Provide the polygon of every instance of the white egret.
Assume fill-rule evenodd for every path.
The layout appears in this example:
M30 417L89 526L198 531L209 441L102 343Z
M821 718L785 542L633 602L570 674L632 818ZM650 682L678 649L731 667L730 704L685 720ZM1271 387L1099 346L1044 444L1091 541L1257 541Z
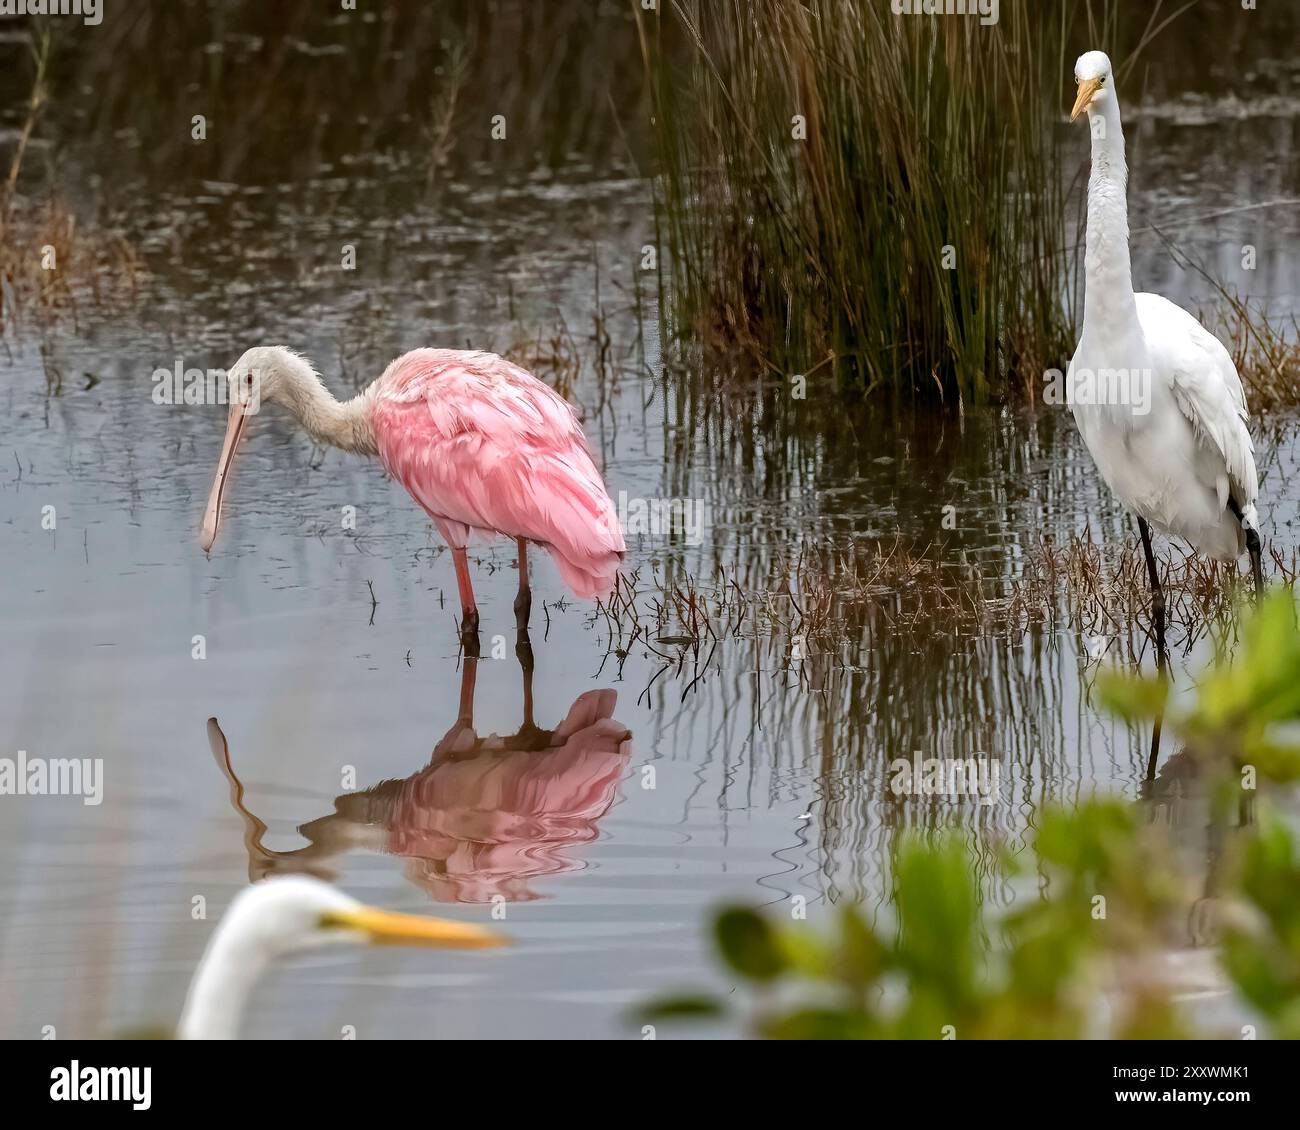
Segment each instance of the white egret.
M241 1012L253 985L271 961L290 952L335 943L399 944L448 948L483 948L505 944L501 935L473 924L388 912L363 905L329 885L304 875L269 878L242 891L222 918L210 940L189 987L177 1034L182 1039L234 1039L237 1035Z
M1079 57L1074 71L1078 87L1070 121L1087 112L1092 140L1086 233L1084 322L1067 383L1072 410L1085 443L1109 488L1137 516L1152 593L1158 662L1165 663L1163 595L1151 544L1150 526L1185 539L1197 550L1222 561L1235 561L1248 549L1257 593L1263 588L1257 509L1258 480L1242 383L1226 347L1190 314L1160 295L1134 292L1131 277L1127 212L1125 148L1111 62L1104 53L1092 50Z

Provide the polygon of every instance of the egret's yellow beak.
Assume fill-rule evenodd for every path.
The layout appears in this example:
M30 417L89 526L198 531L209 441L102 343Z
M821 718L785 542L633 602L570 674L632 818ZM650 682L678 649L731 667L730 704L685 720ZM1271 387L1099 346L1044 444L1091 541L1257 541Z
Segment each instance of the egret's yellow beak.
M488 948L508 944L505 937L481 926L449 920L391 912L361 905L354 909L330 911L322 917L322 926L329 928L344 928L363 934L371 944L418 946L444 948Z
M1093 95L1101 85L1101 81L1097 79L1090 79L1079 82L1077 96L1070 115L1071 122L1077 119L1085 110Z

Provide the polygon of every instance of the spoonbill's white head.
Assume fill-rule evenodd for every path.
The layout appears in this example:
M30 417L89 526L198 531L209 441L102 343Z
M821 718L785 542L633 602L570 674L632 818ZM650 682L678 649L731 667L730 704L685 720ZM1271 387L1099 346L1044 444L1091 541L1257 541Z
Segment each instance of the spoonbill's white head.
M212 937L192 981L179 1025L180 1038L234 1038L242 1005L253 983L269 962L288 953L337 943L402 945L462 949L495 947L506 943L502 935L473 924L421 916L401 914L368 907L324 882L305 876L272 877L243 890L232 903Z
M1077 95L1071 113L1072 122L1087 110L1101 110L1108 98L1112 98L1113 79L1111 62L1105 53L1094 50L1082 54L1076 62L1074 74L1077 84Z
M227 390L229 413L226 434L216 474L205 513L200 540L205 553L215 542L221 518L222 502L232 462L249 417L258 413L263 403L277 400L292 401L296 394L310 388L320 389L320 380L311 364L302 356L284 347L254 347L246 351L227 373Z
M286 386L317 378L314 369L307 359L287 348L279 346L265 346L248 349L228 372L228 393L232 404L237 403L254 413L261 402L273 401L284 394Z

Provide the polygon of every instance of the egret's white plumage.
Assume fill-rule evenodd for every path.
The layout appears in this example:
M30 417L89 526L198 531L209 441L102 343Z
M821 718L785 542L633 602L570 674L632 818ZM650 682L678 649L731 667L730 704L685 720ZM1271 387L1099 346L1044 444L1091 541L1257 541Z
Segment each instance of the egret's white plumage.
M272 961L291 952L336 943L375 943L477 949L502 944L503 938L489 930L472 924L381 911L368 907L326 883L305 875L270 878L240 892L217 926L191 982L177 1032L181 1039L235 1039L243 1007L254 984Z
M1075 74L1080 87L1072 118L1087 110L1092 138L1092 164L1088 190L1084 324L1070 370L1071 407L1086 444L1103 478L1117 497L1141 519L1219 560L1234 561L1248 547L1247 532L1257 530L1258 480L1242 384L1227 349L1190 314L1158 294L1134 294L1130 270L1124 142L1110 61L1103 52L1091 51L1078 58ZM1145 404L1130 396L1112 404L1073 395L1075 375L1117 371L1138 375L1146 390ZM1258 555L1257 535L1251 534L1252 558Z

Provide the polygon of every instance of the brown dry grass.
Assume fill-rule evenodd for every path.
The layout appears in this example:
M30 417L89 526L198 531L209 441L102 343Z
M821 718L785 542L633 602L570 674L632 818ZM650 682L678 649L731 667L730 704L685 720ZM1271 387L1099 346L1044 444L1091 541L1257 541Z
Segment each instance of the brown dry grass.
M112 233L79 231L75 215L57 195L52 194L41 204L19 194L20 177L28 147L49 97L47 78L52 42L48 28L35 33L30 48L34 73L26 113L4 182L0 186L0 338L27 315L45 326L68 313L75 319L78 304L86 300L99 306L112 299L135 299L143 269L136 252L124 238Z
M913 546L900 539L775 559L759 579L721 568L711 577L644 575L642 568L627 573L600 609L609 630L610 655L621 661L638 645L681 671L689 661L706 668L717 646L727 639L773 640L785 649L815 646L819 651L868 636L959 635L1017 641L1037 627L1079 635L1094 659L1088 640L1117 641L1134 657L1149 645L1151 601L1140 542L1098 542L1088 533L1060 543L1044 539L1025 548L1018 570L987 568L937 545ZM1187 651L1215 624L1226 624L1250 586L1245 572L1173 547L1159 556L1171 648ZM1300 573L1300 552L1274 549L1267 570L1267 582L1293 588Z
M74 321L83 303L99 307L132 303L136 298L147 272L131 243L115 233L80 228L72 211L55 196L40 204L33 204L19 198L14 201L0 241L0 336L31 321L42 328L67 316Z
M1031 549L1023 572L1013 585L1018 606L1030 609L1053 609L1053 621L1087 637L1131 637L1135 623L1144 631L1150 620L1151 598L1140 541L1098 542L1089 535L1075 536L1060 545L1044 538ZM1188 651L1212 625L1226 623L1251 588L1248 576L1237 565L1218 562L1171 543L1157 555L1171 645ZM1272 545L1266 551L1271 560L1265 562L1266 583L1294 588L1300 568L1300 551L1284 551Z

